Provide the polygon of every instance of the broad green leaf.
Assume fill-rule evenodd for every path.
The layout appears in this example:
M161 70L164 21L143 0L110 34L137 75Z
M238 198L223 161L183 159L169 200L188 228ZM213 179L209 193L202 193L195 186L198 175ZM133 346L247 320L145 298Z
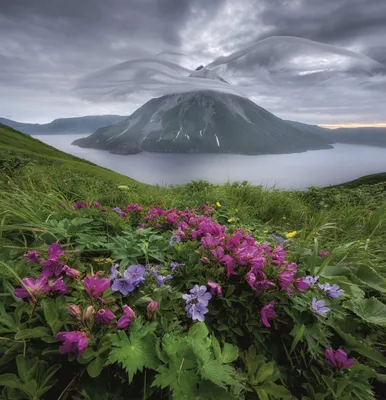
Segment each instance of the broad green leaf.
M291 394L284 386L278 385L272 382L264 382L260 387L267 393L275 399L291 399L293 398Z
M22 339L41 338L46 336L50 336L52 334L51 333L48 328L42 327L35 327L37 328L26 329L19 331L15 336L15 340Z
M264 391L261 387L260 385L259 387L255 387L255 390L258 395L259 400L269 400L269 396L268 396L267 392Z
M90 377L94 378L98 376L99 376L102 371L104 364L102 359L98 355L87 367L87 371Z
M224 346L224 348L221 355L221 361L226 364L235 361L238 357L238 351L237 347L231 344L227 343L225 343Z
M198 340L196 341L202 340L208 336L209 332L204 322L201 323L197 323L192 326L189 331L188 335L189 339Z
M375 298L369 299L359 299L351 301L352 302L345 303L345 307L353 312L365 321L369 323L386 327L386 305Z
M15 374L5 373L7 374L4 374L0 375L0 386L4 386L12 388L21 388L19 387L23 384L22 383Z
M39 360L37 359L39 358L29 359L28 359L22 356L24 355L18 355L16 358L16 362L17 366L18 374L22 381L26 383L30 381L35 374L37 370Z
M202 377L211 381L217 385L224 388L226 384L227 385L238 385L238 381L235 380L233 376L235 373L234 369L230 366L226 365L223 365L220 361L216 360L211 360L204 363L201 367L201 373Z
M254 385L258 384L265 381L271 377L273 375L274 371L274 366L272 362L269 362L260 367L255 378L254 379Z
M305 325L303 324L299 326L299 325L296 326L291 333L292 334L296 332L296 334L292 343L290 350L290 355L293 352L299 342L302 338L304 334L305 329Z
M356 272L355 276L360 279L363 283L372 288L383 293L386 293L386 280L378 273L372 268L367 266L361 265Z
M46 321L51 328L54 335L56 335L59 331L62 325L62 323L59 318L59 315L57 311L56 303L52 300L43 300L41 303Z

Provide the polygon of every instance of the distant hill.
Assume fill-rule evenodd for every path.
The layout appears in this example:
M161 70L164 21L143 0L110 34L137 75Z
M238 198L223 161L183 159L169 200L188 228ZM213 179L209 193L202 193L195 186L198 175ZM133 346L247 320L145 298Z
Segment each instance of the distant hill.
M308 131L295 127L246 98L230 94L206 90L176 94L172 94L152 99L139 108L125 120L117 124L99 129L89 137L79 139L72 143L81 147L103 149L115 154L132 154L142 152L207 153L264 154L279 154L303 152L309 150L332 148L325 139Z
M373 146L378 147L386 147L386 128L358 127L360 128L346 128L330 129L324 128L314 125L310 125L293 121L285 121L288 123L297 128L306 132L311 132L317 135L331 144L338 143Z
M50 123L44 124L40 124L24 123L18 122L4 118L0 118L0 123L4 124L24 133L32 135L39 134L91 134L101 127L111 125L122 121L127 117L116 115L96 115L94 116L88 116L56 119Z

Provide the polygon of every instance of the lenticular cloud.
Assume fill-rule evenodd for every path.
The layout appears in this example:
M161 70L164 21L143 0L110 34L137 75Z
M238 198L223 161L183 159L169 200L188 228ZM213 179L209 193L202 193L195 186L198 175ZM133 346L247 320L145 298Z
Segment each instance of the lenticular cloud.
M226 56L221 56L205 66L193 70L178 64L180 53L172 53L174 62L170 61L169 54L163 53L151 58L131 60L94 73L82 79L75 89L80 96L91 101L128 100L139 94L151 97L174 93L187 92L197 90L212 90L246 96L273 110L280 103L281 107L320 111L325 107L327 101L330 107L341 107L343 102L352 112L358 107L372 106L377 103L379 107L386 107L385 97L379 89L386 85L386 66L364 55L337 47L301 38L278 36L261 40L252 45Z

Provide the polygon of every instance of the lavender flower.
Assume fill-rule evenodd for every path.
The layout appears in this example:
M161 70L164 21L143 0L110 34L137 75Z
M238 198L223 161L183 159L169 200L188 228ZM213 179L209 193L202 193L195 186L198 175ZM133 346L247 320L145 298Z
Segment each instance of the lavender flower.
M185 265L177 262L173 262L169 265L171 266L171 271L174 272L176 268L179 268L177 267L181 266Z
M164 275L157 275L156 280L157 278L157 284L160 286L162 286L166 283L164 282L173 278L172 275L162 276Z
M130 281L135 287L139 285L140 284L144 283L145 280L144 275L146 271L144 267L141 265L132 265L127 268L124 273L124 277Z
M116 279L119 275L119 271L117 269L119 266L119 264L113 264L111 268L111 275L110 273L109 279L110 281Z
M169 241L170 246L173 246L174 243L180 243L181 241L181 240L180 236L176 235L172 235L174 236L171 236L170 243Z
M212 297L211 293L207 292L207 287L203 285L201 286L196 285L190 290L190 294L185 294L181 297L186 301L186 307L185 309L188 316L194 320L199 320L197 321L204 322L204 316L208 311L207 305L209 301Z
M354 363L356 359L348 359L347 355L345 351L341 349L336 350L335 353L332 348L329 348L325 350L325 354L326 358L325 363L329 364L329 365L338 369L343 369L351 367Z
M111 287L112 291L119 291L122 295L126 296L129 293L135 290L135 287L131 281L131 280L123 278L117 278L119 279L115 279Z
M313 311L320 315L325 316L331 309L327 307L326 308L326 304L324 300L318 300L315 298L313 298L311 307Z
M318 284L319 288L326 292L327 295L332 298L335 299L339 298L344 292L344 290L343 289L339 289L339 286L336 284L332 285L332 286L328 283L324 283L326 284Z
M313 287L317 282L319 278L319 276L311 277L313 276L308 276L304 277L303 281L311 287Z

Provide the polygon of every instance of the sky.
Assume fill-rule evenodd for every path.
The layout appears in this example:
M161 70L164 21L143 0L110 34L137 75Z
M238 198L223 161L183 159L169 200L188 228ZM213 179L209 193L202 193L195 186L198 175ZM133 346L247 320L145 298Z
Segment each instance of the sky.
M282 118L332 127L345 126L386 126L386 74L367 70L368 65L386 65L386 0L380 0L115 0L0 0L0 116L24 122L48 122L56 118L98 114L128 115L152 97L153 93L133 89L128 97L99 95L87 96L75 89L86 76L129 60L152 59L157 55L186 69L194 69L199 65L207 65L219 58L252 46L255 51L231 64L219 68L223 78L236 78L237 84L252 82L247 95L258 104ZM323 81L317 81L306 73L294 76L293 71L294 59L313 64L316 58L341 63L333 49L315 46L310 53L306 44L287 40L279 37L296 37L318 42L365 56L366 71L353 68L332 74L323 72ZM275 84L270 86L257 78L257 67L261 73L261 57L264 57L264 72L275 70ZM261 42L273 36L280 38Z

